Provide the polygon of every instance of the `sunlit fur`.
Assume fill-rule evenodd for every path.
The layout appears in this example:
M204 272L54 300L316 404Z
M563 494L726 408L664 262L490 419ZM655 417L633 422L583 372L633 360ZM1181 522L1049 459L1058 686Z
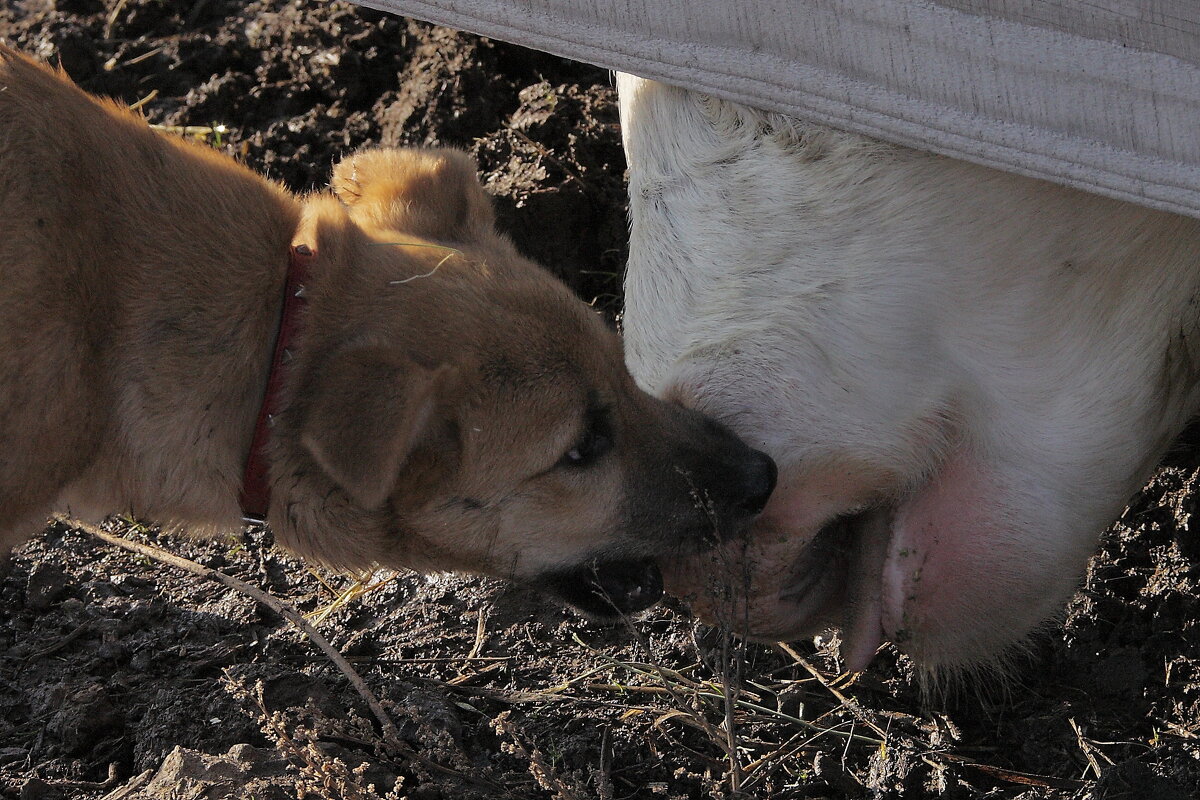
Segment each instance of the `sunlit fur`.
M615 331L549 272L522 257L497 228L471 158L455 150L378 149L349 154L335 169L333 192L297 197L207 146L158 133L123 105L90 97L58 72L0 47L0 551L35 533L53 510L86 516L125 511L204 534L241 527L238 491L271 361L291 245L315 251L270 430L270 520L278 542L309 559L338 567L386 566L466 570L529 581L607 563L642 561L713 537L712 519L692 501L696 483L712 498L719 522L736 531L762 507L773 483L771 462L701 415L649 396L633 384ZM613 444L584 469L561 464L601 413ZM658 597L657 573L639 572L645 585L617 581L641 607Z

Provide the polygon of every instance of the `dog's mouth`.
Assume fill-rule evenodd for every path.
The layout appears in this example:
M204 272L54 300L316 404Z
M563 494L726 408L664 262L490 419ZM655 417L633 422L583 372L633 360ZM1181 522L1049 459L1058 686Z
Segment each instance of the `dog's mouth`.
M769 543L784 538L780 549L756 548L752 536L703 558L683 559L681 564L665 563L670 592L684 599L701 618L730 628L751 639L770 642L799 639L833 627L842 631L843 656L854 671L862 670L871 659L883 638L883 573L892 533L893 507L887 505L854 508L828 519L799 547L792 546L782 530L769 527L757 532Z
M832 609L839 609L843 657L851 671L862 671L871 660L882 640L882 573L890 539L893 510L885 505L859 510L841 515L826 523L793 567L793 581L781 598L792 604L793 620L822 619Z
M543 589L591 618L601 621L608 621L649 608L661 599L664 593L662 576L657 565L650 559L636 560L593 561L579 568L542 577Z

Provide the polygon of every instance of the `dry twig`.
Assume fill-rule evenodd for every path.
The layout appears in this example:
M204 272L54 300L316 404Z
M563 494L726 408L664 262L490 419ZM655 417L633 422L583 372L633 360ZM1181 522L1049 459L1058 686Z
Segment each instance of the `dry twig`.
M511 741L512 754L517 755L529 762L529 771L541 788L554 794L555 800L579 800L580 796L575 788L567 785L546 762L542 753L535 745L523 743L520 733L510 719L510 712L504 711L494 719L493 724L497 731L506 735Z
M491 788L500 788L488 781L465 774L427 759L400 740L397 728L380 703L356 671L336 649L292 606L251 585L218 571L150 545L132 541L106 531L95 525L58 515L54 520L85 532L102 541L222 584L252 598L295 625L335 664L367 704L381 726L385 743L396 755L435 772Z

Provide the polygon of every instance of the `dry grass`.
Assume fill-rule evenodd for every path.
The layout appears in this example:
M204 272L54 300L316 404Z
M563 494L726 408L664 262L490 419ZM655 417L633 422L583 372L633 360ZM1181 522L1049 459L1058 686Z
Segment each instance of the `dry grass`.
M227 676L225 686L295 766L296 796L383 800L396 789L370 787L360 763L328 752L328 741L355 742L362 758L423 783L463 787L464 797L630 798L629 760L635 756L676 766L673 780L642 780L644 796L678 797L677 780L716 798L836 797L896 792L918 780L933 797L964 781L1036 793L1028 797L1078 797L1114 766L1113 742L1098 741L1085 724L1066 719L1080 771L1071 777L1020 772L989 764L979 750L965 750L959 730L945 714L913 707L880 682L879 673L863 676L829 671L838 659L819 650L813 655L783 643L770 650L745 645L727 633L653 615L648 620L628 621L622 644L591 643L575 629L552 653L527 662L511 623L489 631L489 607L474 609L473 625L451 632L444 619L432 618L428 640L428 657L348 660L384 670L362 673L376 725L351 715L360 727L348 733L344 721L267 705L253 683ZM301 571L306 589L291 596L320 600L303 621L357 641L352 620L362 614L379 617L383 594L406 577L387 570L344 576L307 568ZM506 765L475 773L458 734L449 733L420 705L396 704L398 686L421 686L469 720L472 730L490 729ZM127 523L124 529L137 538L154 535L152 529ZM153 550L134 547L140 557L176 564ZM567 744L563 737L571 720L585 721ZM567 670L554 680L539 672L558 664ZM595 750L582 761L577 743L589 741ZM438 649L438 640L452 633L451 644ZM255 564L253 552L235 556ZM661 638L669 620L669 640ZM512 769L525 770L523 782Z

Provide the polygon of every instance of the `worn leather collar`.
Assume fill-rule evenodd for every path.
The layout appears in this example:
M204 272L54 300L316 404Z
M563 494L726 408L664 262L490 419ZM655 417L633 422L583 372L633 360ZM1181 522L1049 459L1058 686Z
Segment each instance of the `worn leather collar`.
M269 373L263 398L256 421L250 450L244 468L240 500L243 513L248 519L266 520L270 499L269 466L267 451L271 431L278 408L286 366L291 359L293 342L301 329L305 315L303 310L307 304L305 289L316 253L309 247L301 244L291 247L285 282L283 304Z

